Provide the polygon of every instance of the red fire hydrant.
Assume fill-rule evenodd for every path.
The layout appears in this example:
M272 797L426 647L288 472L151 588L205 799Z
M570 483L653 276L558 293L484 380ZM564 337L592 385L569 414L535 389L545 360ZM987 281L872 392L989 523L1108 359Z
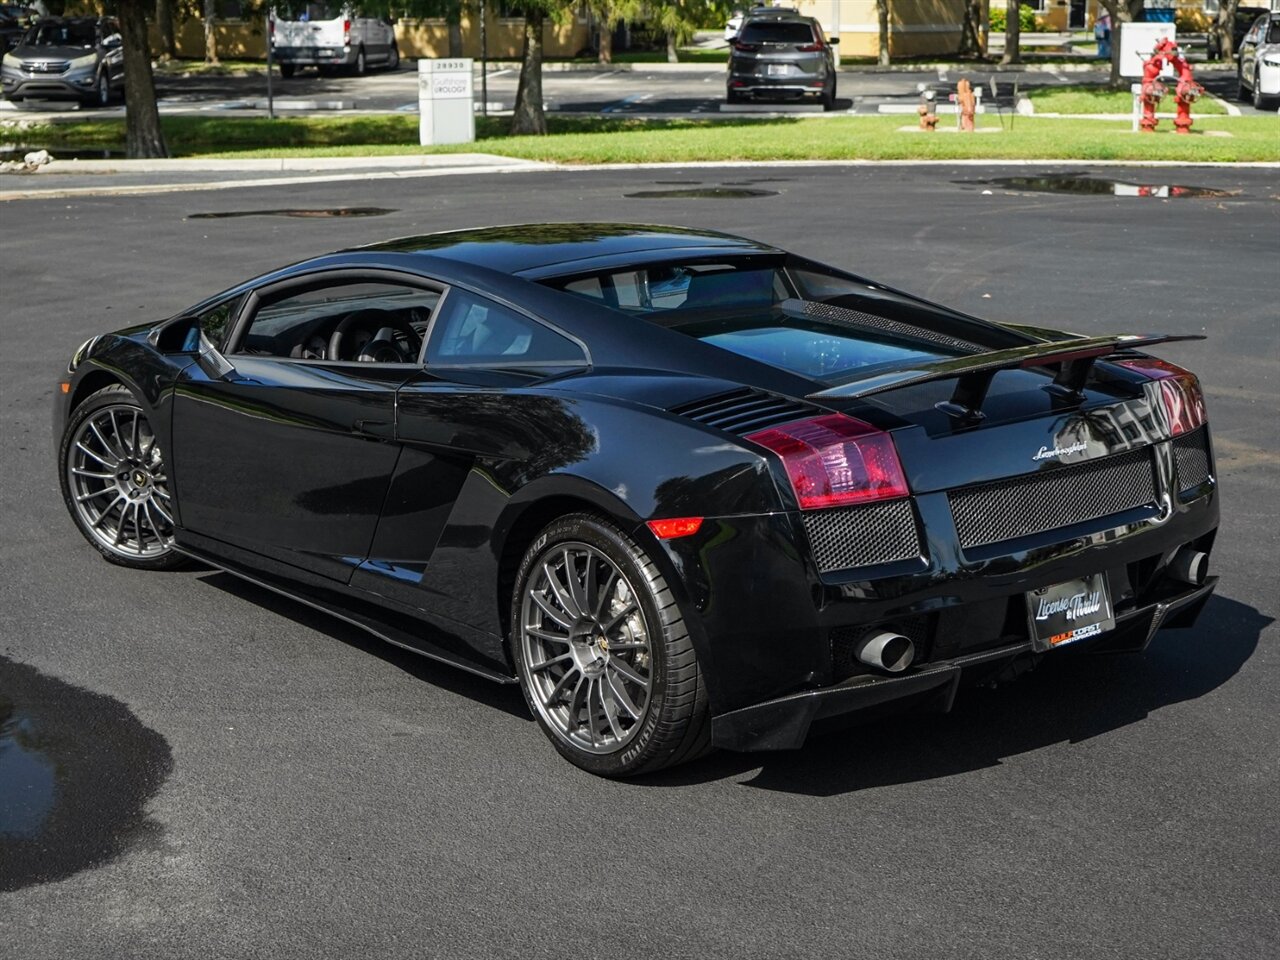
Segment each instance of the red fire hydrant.
M1174 123L1176 133L1188 134L1193 122L1190 113L1191 104L1203 94L1203 87L1194 81L1190 66L1172 39L1164 38L1158 43L1150 57L1145 61L1141 88L1142 116L1140 127L1143 132L1153 132L1158 124L1156 108L1167 91L1159 78L1166 63L1175 70L1178 79L1175 91L1177 113Z

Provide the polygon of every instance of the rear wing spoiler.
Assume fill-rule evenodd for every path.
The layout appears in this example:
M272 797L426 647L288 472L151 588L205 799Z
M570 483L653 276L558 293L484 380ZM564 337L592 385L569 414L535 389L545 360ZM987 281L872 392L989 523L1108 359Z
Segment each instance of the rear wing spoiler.
M1162 343L1205 339L1204 335L1115 335L1111 336L1074 338L946 359L874 374L807 395L809 400L857 399L930 381L954 378L958 380L952 400L943 406L953 415L970 418L982 416L979 412L992 378L1000 370L1061 365L1053 380L1053 388L1067 397L1079 397L1096 360L1120 351L1143 348Z

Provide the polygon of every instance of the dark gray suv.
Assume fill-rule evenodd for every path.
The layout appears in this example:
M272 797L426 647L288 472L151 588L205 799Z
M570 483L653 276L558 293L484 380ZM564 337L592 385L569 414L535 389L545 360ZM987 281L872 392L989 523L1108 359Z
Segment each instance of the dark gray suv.
M27 98L46 99L77 99L88 104L107 106L124 86L122 40L117 22L112 18L76 17L42 19L30 27L19 43L0 60L0 79L5 97L13 102Z
M747 100L819 98L827 110L834 109L837 85L837 66L834 49L837 39L827 39L819 21L794 13L753 13L744 22L731 46L726 101L736 104Z

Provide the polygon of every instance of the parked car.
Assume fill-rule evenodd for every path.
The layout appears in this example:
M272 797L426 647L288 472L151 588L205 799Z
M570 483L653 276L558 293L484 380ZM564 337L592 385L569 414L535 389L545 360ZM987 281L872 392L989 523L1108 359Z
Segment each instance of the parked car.
M380 66L392 71L398 68L400 60L393 23L389 20L361 16L351 8L321 1L294 6L277 6L277 17L272 23L271 40L273 57L285 78L290 77L301 67L315 67L323 73L344 69L361 77L370 67Z
M38 18L38 12L33 8L20 5L0 4L0 55L2 55L18 43L21 37L32 23Z
M732 42L737 35L744 19L745 15L742 11L738 10L733 12L727 21L723 33L723 37L726 42Z
M729 103L738 103L750 99L771 100L818 98L827 110L834 109L837 91L837 62L833 49L839 38L828 39L818 20L791 12L769 11L751 13L744 21L736 38L731 44L726 98Z
M1261 110L1266 108L1270 99L1280 95L1280 12L1264 14L1257 19L1242 39L1237 57L1238 63L1238 96L1240 100L1250 99L1255 108Z
M749 751L798 747L819 718L949 708L960 685L1010 678L1065 649L1143 650L1159 628L1190 626L1215 587L1207 563L1220 518L1209 426L1197 377L1142 351L1180 336L1080 336L980 320L763 243L689 228L564 223L477 229L401 239L304 261L220 291L173 317L94 337L76 350L53 397L57 475L74 525L107 560L138 569L164 569L192 557L341 617L387 640L501 683L519 683L550 742L570 761L599 775L628 776L693 758L713 746Z
M1243 36L1256 21L1259 16L1268 13L1268 7L1248 6L1238 6L1235 12L1231 28L1232 38L1232 50L1238 53ZM1216 33L1211 30L1208 35L1207 52L1208 58L1212 60L1221 59L1223 53L1220 41Z
M6 98L15 102L28 98L47 99L76 99L88 104L107 107L124 89L124 69L122 39L117 22L112 18L73 17L42 19L30 28L17 45L0 60L0 85Z

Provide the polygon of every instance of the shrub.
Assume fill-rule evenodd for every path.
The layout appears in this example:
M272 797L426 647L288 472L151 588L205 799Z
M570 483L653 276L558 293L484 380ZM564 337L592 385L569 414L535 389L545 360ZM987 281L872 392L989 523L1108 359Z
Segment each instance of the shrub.
M1020 30L1025 33L1038 32L1045 32L1049 29L1047 24L1037 16L1029 6L1019 6L1019 18ZM989 9L989 21L991 30L997 32L1004 32L1007 24L1006 12L1006 5L997 0Z

